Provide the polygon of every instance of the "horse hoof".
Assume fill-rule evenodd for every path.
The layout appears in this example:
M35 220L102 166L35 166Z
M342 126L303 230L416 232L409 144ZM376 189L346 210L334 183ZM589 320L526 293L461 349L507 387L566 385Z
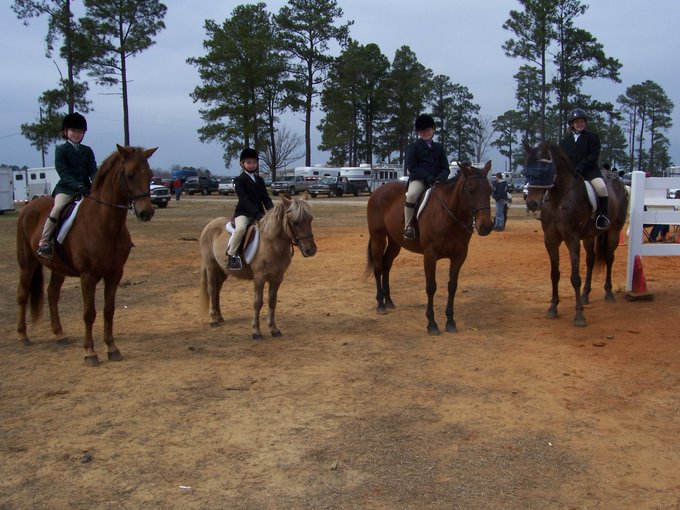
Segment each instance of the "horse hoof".
M68 337L64 337L59 339L58 339L56 343L59 345L64 346L68 345L72 343L70 339Z
M556 310L548 310L546 316L548 317L546 318L552 319L557 318L558 315Z
M616 299L613 293L609 293L605 295L605 302L609 302L612 303L616 302Z
M109 361L122 361L123 359L122 355L119 350L117 350L112 352L108 352L108 357Z
M276 338L281 337L282 337L282 332L280 330L276 330L271 332L271 336Z
M432 336L437 336L441 334L439 328L436 326L430 327L432 326L428 326L427 330L429 335Z
M84 359L85 365L91 367L95 367L99 366L99 361L97 355L93 355L91 356L85 356Z
M224 321L218 321L216 322L210 322L210 328L216 328L222 326L224 323Z
M581 299L583 305L587 305L590 304L589 299L590 298L586 295L583 295Z
M446 331L450 333L457 333L458 331L455 323L450 323L446 325Z
M255 340L262 340L262 338L263 338L261 334L255 334L255 332L252 336L252 339Z
M378 315L386 315L387 313L387 312L384 306L378 306L376 309Z
M575 318L573 322L574 326L577 327L586 327L586 320L583 318Z
M388 302L385 304L385 308L388 309L392 310L395 309L395 306L393 302Z
M32 343L27 337L26 339L20 340L20 341L24 347L29 347L33 344Z

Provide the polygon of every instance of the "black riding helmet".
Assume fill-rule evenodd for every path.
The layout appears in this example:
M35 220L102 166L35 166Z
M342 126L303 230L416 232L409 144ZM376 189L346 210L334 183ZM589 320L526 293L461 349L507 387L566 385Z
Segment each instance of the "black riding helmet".
M579 108L576 108L571 111L568 116L567 120L569 125L571 125L575 120L580 119L587 121L587 115L585 111Z
M66 114L62 122L62 131L68 129L80 129L87 132L87 123L85 117L80 114L76 112L74 113Z
M258 151L252 148L246 148L241 152L240 157L240 162L242 162L246 159L254 159L259 160L259 156Z
M420 131L429 128L435 128L435 123L434 119L430 116L426 114L421 114L416 118L415 123L415 130Z

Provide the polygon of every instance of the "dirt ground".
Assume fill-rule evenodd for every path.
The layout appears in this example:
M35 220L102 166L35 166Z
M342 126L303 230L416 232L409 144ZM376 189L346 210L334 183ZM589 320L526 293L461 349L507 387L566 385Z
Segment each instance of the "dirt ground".
M28 330L34 345L25 348L15 341L17 265L15 259L15 213L0 215L0 306L3 311L0 374L0 509L216 509L363 508L374 509L604 509L680 509L680 358L678 258L645 257L644 271L653 302L628 302L624 297L626 247L619 249L614 274L617 303L604 303L601 277L596 278L585 329L572 327L574 301L563 258L560 318L545 319L550 296L548 263L539 222L520 207L511 208L507 231L472 239L469 256L462 269L455 309L459 334L426 335L424 280L420 256L402 251L391 274L395 310L384 316L376 315L374 279L364 277L366 253L365 199L312 200L318 254L306 260L297 252L280 290L277 322L284 336L251 341L251 283L229 279L221 298L226 326L211 329L198 311L199 260L197 237L210 218L233 212L233 198L193 197L172 203L144 225L128 219L135 246L118 293L114 332L125 360L87 369L83 363L80 282L67 278L61 296L62 321L72 343L58 346L52 337L47 316ZM447 264L441 261L438 270L437 319L443 329ZM100 287L95 347L103 361L106 357L102 334Z

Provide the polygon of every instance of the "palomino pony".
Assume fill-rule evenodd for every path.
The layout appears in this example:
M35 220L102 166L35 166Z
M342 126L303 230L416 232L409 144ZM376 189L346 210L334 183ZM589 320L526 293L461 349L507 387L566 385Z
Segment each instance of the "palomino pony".
M549 318L557 318L557 307L559 302L558 285L560 277L559 264L559 247L563 241L569 250L571 265L571 281L575 294L574 326L586 326L586 321L583 312L583 305L588 304L593 268L606 265L605 300L612 303L616 300L612 291L611 272L615 251L619 243L620 233L626 221L628 199L624 184L617 176L603 175L609 193L608 210L611 226L606 232L595 229L593 211L583 179L560 147L547 141L534 149L525 143L526 162L525 169L529 186L526 204L530 211L540 210L541 223L544 234L544 243L550 259L552 288L552 298L548 313ZM586 254L586 275L584 289L581 295L580 258L580 243L582 239Z
M220 294L223 283L231 275L238 278L252 279L254 283L254 315L252 323L252 338L258 340L262 338L260 327L260 312L263 305L264 284L268 282L268 301L269 309L267 322L273 337L278 337L282 335L275 322L275 313L278 291L285 273L291 262L293 254L293 247L297 246L304 257L313 256L317 250L312 231L312 214L305 191L301 199L290 200L287 196L282 196L282 201L266 213L259 223L259 245L251 263L245 264L242 270L234 271L227 269L226 247L230 236L225 228L229 220L225 217L218 217L209 222L203 230L200 237L200 247L202 264L199 295L202 313L207 312L209 303L209 314L211 327L221 325L224 321L220 308Z
M491 168L490 160L482 170L468 164L459 164L460 171L454 179L434 185L427 206L418 218L416 240L405 240L402 235L403 227L405 184L400 182L388 183L378 188L370 197L367 207L367 217L370 236L368 246L368 271L373 270L377 291L377 313L386 314L386 308L395 308L390 296L389 275L393 262L403 247L410 251L423 254L423 261L426 278L428 333L436 336L440 332L434 316L433 299L437 288L436 279L436 264L439 259L448 258L450 262L449 272L446 332L457 332L454 316L454 299L457 288L459 272L467 256L469 242L475 227L480 236L486 236L491 232L493 225L490 214L490 197L492 189L487 176Z
M44 224L53 204L52 197L41 197L29 203L20 212L17 225L17 255L20 271L18 291L18 316L17 325L18 339L26 345L30 344L26 328L26 309L29 302L33 323L39 318L43 299L43 265L52 271L47 291L52 330L60 344L67 342L59 317L58 304L61 288L66 276L80 277L83 300L85 329L84 344L86 365L97 366L99 361L93 345L92 328L96 316L95 293L97 283L104 278L104 340L107 346L109 360L118 361L123 358L113 339L113 321L116 291L123 274L123 268L132 247L131 238L126 223L129 206L133 206L136 217L143 222L150 221L155 212L150 200L149 185L152 175L147 159L157 150L117 146L117 150L106 159L99 169L94 180L91 193L84 198L73 224L62 245L56 245L52 259L39 258L35 254Z

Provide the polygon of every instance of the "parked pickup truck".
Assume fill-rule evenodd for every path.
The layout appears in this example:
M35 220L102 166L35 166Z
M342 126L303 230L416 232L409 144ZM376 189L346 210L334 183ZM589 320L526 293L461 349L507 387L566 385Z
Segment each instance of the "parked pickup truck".
M167 206L171 196L170 191L166 186L161 185L150 182L150 199L152 203L160 208L164 208Z
M286 193L293 195L306 191L308 191L310 185L314 184L316 180L306 180L306 176L300 176L289 175L280 178L273 182L271 186L272 195L277 195L280 193Z
M370 190L367 181L351 181L346 178L330 176L322 178L311 185L308 190L310 195L314 198L318 195L328 195L329 197L342 196L346 194L351 194L357 196L362 192Z
M209 195L214 192L217 193L219 190L219 182L213 177L203 176L205 177L201 177L188 179L185 183L183 189L187 194L192 195L195 193L200 193L203 195Z

